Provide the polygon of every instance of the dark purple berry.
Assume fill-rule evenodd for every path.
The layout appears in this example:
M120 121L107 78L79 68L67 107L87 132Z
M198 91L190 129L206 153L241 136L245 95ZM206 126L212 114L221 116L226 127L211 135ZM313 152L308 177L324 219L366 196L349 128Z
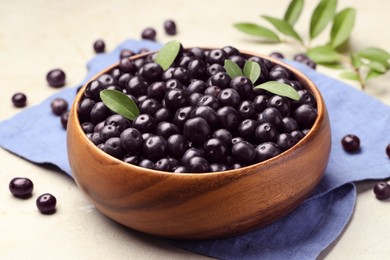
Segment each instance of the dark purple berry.
M12 97L12 102L15 107L24 107L26 106L27 98L25 94L21 93L15 93Z
M253 103L254 109L259 113L263 112L267 107L268 105L269 96L267 95L258 95L254 98Z
M276 144L283 150L286 150L290 148L295 144L295 140L293 136L289 133L282 133L278 135L277 135L275 139Z
M385 200L390 198L390 186L387 182L381 181L374 185L373 191L377 199L381 200Z
M151 115L147 114L139 114L141 115L137 116L133 122L133 128L135 128L141 132L142 133L149 133L147 132L153 133L155 128L155 121L153 117Z
M144 159L140 161L139 166L143 167L144 168L151 169L155 169L155 163L152 161L148 159Z
M389 158L390 158L390 144L388 145L387 145L386 149L386 153Z
M217 72L208 79L207 84L210 86L217 86L222 89L229 87L231 80L232 80L229 75L225 72Z
M206 57L206 61L211 64L217 63L218 64L223 65L225 60L229 57L228 56L225 51L224 51L221 49L214 49L210 51Z
M156 126L155 133L155 134L164 138L164 139L168 139L171 135L178 134L180 131L178 127L174 124L170 122L161 122Z
M196 118L191 118L186 121L183 127L183 134L186 138L188 140L196 144L200 144L204 142L210 135L211 133L211 129L209 125L206 120L200 117L194 117Z
M201 93L203 94L208 87L208 86L204 81L200 80L193 80L191 82L187 88L188 93Z
M143 67L142 66L138 72L138 75L145 79L146 81L151 82L155 82L161 80L163 70L159 64L153 62L145 64Z
M217 138L210 138L203 144L204 156L210 161L216 162L220 162L225 158L227 151L227 145L221 140Z
M50 86L56 88L61 87L65 85L66 76L63 70L59 69L53 69L48 72L46 76L46 79L49 85Z
M104 144L104 152L105 152L110 155L117 158L121 158L123 156L124 152L122 148L120 138L118 137L110 137Z
M233 145L231 151L232 157L239 162L243 163L245 164L250 163L255 159L256 153L255 149L253 145L246 141L240 141L242 142L238 142Z
M264 142L266 143L259 144L256 148L256 162L261 162L271 158L274 157L282 152L281 150L275 143L271 142Z
M126 128L120 135L120 142L121 146L125 151L133 153L138 152L141 148L144 140L142 136L141 132L134 128Z
M101 53L105 52L105 42L103 40L100 39L96 40L93 44L93 46L95 53Z
M299 62L301 62L307 59L309 59L309 57L304 53L300 53L295 55L294 54L293 60Z
M155 82L148 86L147 91L147 95L151 98L153 98L160 101L165 97L166 90L166 86L164 82L158 81L159 82Z
M217 110L218 109L220 105L216 97L212 95L204 95L204 96L200 98L197 105L200 106L208 106L215 110Z
M217 86L211 86L209 87L204 91L204 95L211 95L217 97L221 90L221 88Z
M285 117L282 119L283 123L283 130L288 133L290 133L294 131L299 130L299 126L296 120L292 117Z
M60 115L66 111L67 111L68 107L68 103L65 99L61 98L56 98L51 102L51 106L52 112L56 115Z
M275 138L277 134L277 130L274 125L273 125L269 123L261 123L255 130L255 138L258 143L261 143L271 141Z
M239 113L233 107L229 106L224 106L217 110L217 112L219 124L222 128L224 128L228 130L235 130L238 126L240 122Z
M197 156L191 158L188 163L188 170L193 173L198 173L209 172L209 164L207 160L202 157Z
M143 101L139 107L140 113L145 114L154 115L161 107L161 103L156 100L157 99L151 98L147 98L147 99Z
M313 124L317 117L317 110L311 106L307 104L303 104L297 108L294 113L295 118L301 128L310 128Z
M172 118L172 113L166 108L161 108L157 110L154 115L154 118L156 122L157 123L165 121L170 121Z
M172 89L167 92L164 99L166 107L172 111L175 111L181 107L183 107L187 105L188 104L188 100L186 91L182 89L180 89L174 88L176 89Z
M273 125L277 128L278 128L282 127L283 123L282 119L282 115L280 114L279 110L273 107L269 107L265 109L262 114L263 116L264 121L269 123Z
M242 121L238 127L237 132L240 136L247 140L254 141L255 139L255 131L257 128L259 124L259 122L255 120L250 119L246 119Z
M217 127L218 123L218 117L216 112L215 111L215 110L208 106L197 106L191 113L191 117L200 117L206 120L210 127L215 128Z
M119 132L121 132L125 129L131 126L131 122L126 118L121 115L117 114L116 114L109 116L105 121L105 125L111 125L118 129Z
M253 85L251 81L246 77L242 76L238 76L231 80L230 87L236 90L239 94L242 99L245 98L249 98L253 93Z
M213 64L207 67L207 75L210 76L211 76L219 72L225 72L225 70L223 66L223 65L216 63Z
M24 198L30 197L32 193L34 187L33 183L30 179L22 177L16 177L12 179L9 184L9 189L10 191L15 197Z
M279 59L284 59L284 55L282 53L278 52L273 52L268 56Z
M357 136L352 134L347 134L349 135L344 136L341 141L342 145L344 150L348 152L356 152L360 150L360 140Z
M164 23L164 27L166 34L171 35L176 35L177 31L176 27L176 23L172 20L166 20Z
M226 46L221 49L230 57L235 55L239 55L240 54L239 50L232 46Z
M290 104L287 98L278 95L274 95L270 97L267 104L268 107L273 107L279 110L280 114L283 116L285 116L289 114L290 110Z
M151 28L147 28L143 30L141 36L142 39L146 39L148 40L155 41L156 39L156 34L157 34L155 29Z
M232 139L232 134L226 129L220 128L222 129L218 129L213 132L212 137L217 138L224 142L227 146L231 145Z
M175 157L177 158L181 158L183 155L188 149L189 148L188 143L186 139L183 135L179 134L174 134L170 136L167 141L167 147L170 155Z
M88 83L84 91L84 95L94 100L95 101L100 101L100 91L104 89L104 84L97 80L93 80L89 82Z
M121 59L120 59L118 67L119 67L120 71L122 71L124 73L135 73L137 70L137 66L136 66L134 61L128 58L123 58Z
M94 132L94 128L96 126L90 122L83 122L81 125L81 127L84 133L92 133Z
M190 118L193 110L193 107L189 106L185 106L187 107L182 107L177 110L172 120L174 124L175 124L180 128L182 128L183 127L185 122Z
M204 153L203 150L202 150L195 148L192 147L185 151L185 153L183 155L181 160L184 166L188 166L190 159L194 157L202 157Z
M167 158L163 158L159 160L155 163L155 168L156 170L169 172L171 171L173 167L172 168L171 163L169 159Z
M110 115L111 115L111 110L101 101L96 103L95 104L90 113L91 122L95 124L96 124L104 120Z
M203 79L205 78L207 74L207 70L206 65L204 61L199 59L194 59L189 62L187 68L191 78L196 79Z
M141 158L137 155L133 155L129 156L125 156L123 160L124 162L135 165L139 165L139 164L141 160Z
M126 49L124 49L120 51L120 55L119 57L120 59L127 58L128 58L136 54L136 52L135 54L132 50Z
M127 94L133 95L133 96L137 97L147 94L148 84L142 77L136 76L135 76L131 78L130 79L126 85L125 88L127 92Z
M43 214L51 214L55 212L57 202L56 197L49 193L47 193L40 195L36 200L36 205L39 211Z
M217 98L220 105L223 106L231 106L235 108L237 108L239 105L241 101L240 95L239 94L235 89L231 88L227 88L220 91L222 92L219 93Z
M254 117L256 112L252 102L247 100L245 100L241 102L238 107L237 110L240 116L240 118L245 119L249 119Z
M151 136L145 140L142 146L142 154L147 158L153 161L156 161L166 156L167 154L167 142L163 137L159 136Z

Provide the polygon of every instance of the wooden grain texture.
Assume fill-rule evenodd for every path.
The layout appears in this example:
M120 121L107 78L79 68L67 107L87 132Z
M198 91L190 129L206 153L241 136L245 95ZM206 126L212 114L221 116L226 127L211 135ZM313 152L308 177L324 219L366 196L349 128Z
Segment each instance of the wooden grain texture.
M292 211L312 192L322 177L329 158L330 148L330 128L328 116L324 102L318 90L313 83L297 70L274 59L266 57L274 62L289 68L301 83L313 93L317 101L318 116L310 132L294 147L269 160L239 169L216 173L190 174L176 174L151 170L128 164L112 157L97 148L86 136L81 129L77 114L77 107L83 91L80 91L71 109L67 130L68 154L72 172L79 187L100 211L114 220L126 226L143 232L166 237L185 239L203 239L224 237L239 234L270 223ZM243 52L247 55L264 57L255 53Z

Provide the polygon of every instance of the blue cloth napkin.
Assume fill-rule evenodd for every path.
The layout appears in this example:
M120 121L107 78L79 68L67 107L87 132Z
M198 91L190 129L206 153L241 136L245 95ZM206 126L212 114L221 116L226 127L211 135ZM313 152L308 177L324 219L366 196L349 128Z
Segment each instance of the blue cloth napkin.
M222 259L314 259L339 236L352 215L356 199L356 190L353 182L370 179L382 179L390 177L390 162L385 153L385 148L390 142L390 107L358 90L317 72L299 63L287 61L305 74L318 86L326 102L331 120L332 140L332 148L329 163L324 177L313 194L301 206L285 217L269 225L238 236L223 239L196 241L168 240L173 244L201 254ZM50 103L55 97L62 97L71 103L76 93L76 87L63 89L40 104L26 109L13 117L0 123L0 146L19 156L36 163L51 163L71 176L66 150L66 134L60 123L60 119L51 112ZM157 51L162 45L149 41L126 40L110 53L98 55L87 64L89 72L83 83L104 68L116 62L122 49L129 49L136 51L142 47ZM352 133L358 135L361 140L361 153L347 154L341 147L340 141L343 136Z

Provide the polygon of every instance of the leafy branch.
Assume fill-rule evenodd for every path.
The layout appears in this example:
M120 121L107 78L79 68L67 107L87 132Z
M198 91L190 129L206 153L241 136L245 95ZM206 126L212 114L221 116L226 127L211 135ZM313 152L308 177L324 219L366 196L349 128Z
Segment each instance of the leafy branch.
M275 43L295 43L302 47L308 57L318 64L333 68L344 69L340 74L341 78L357 81L364 91L367 80L386 74L390 69L390 53L380 48L374 47L370 47L355 51L351 51L346 47L355 23L356 17L356 10L350 6L337 12L337 0L320 0L311 15L309 26L309 32L306 38L299 34L294 27L300 16L304 7L304 0L292 0L289 4L282 19L264 15L259 16L273 27L272 29L253 23L235 23L234 27L244 33L261 38L264 42ZM311 47L311 42L321 34L330 25L329 38L327 42L317 46Z

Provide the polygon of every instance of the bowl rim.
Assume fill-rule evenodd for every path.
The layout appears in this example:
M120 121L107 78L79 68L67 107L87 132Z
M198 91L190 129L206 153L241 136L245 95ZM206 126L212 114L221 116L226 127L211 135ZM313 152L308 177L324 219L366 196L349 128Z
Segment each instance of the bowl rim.
M290 157L290 154L299 149L314 138L315 134L320 131L322 123L326 115L326 106L323 98L319 90L312 80L302 72L296 68L282 60L263 54L252 51L243 50L239 50L241 55L248 57L249 56L254 56L266 59L284 67L291 71L299 82L304 83L305 88L309 89L314 96L317 104L317 118L308 132L300 141L293 146L279 154L269 159L243 167L236 169L232 169L224 171L195 173L175 173L151 169L127 163L115 157L108 154L97 147L87 136L82 129L78 115L78 105L82 99L86 87L91 81L95 80L100 76L118 67L119 61L101 70L90 79L86 83L82 85L73 101L70 112L71 116L73 116L76 131L82 136L82 142L89 146L101 156L113 161L113 164L118 164L122 167L128 168L130 173L133 168L140 170L144 173L159 175L183 176L185 178L193 178L203 176L207 176L225 174L225 175L239 173L245 170L251 171L255 168L261 167L281 159ZM134 60L159 52L157 50L134 55L128 58ZM206 50L221 49L218 47L198 47L195 48L200 48ZM194 47L187 47L183 50L188 50Z

